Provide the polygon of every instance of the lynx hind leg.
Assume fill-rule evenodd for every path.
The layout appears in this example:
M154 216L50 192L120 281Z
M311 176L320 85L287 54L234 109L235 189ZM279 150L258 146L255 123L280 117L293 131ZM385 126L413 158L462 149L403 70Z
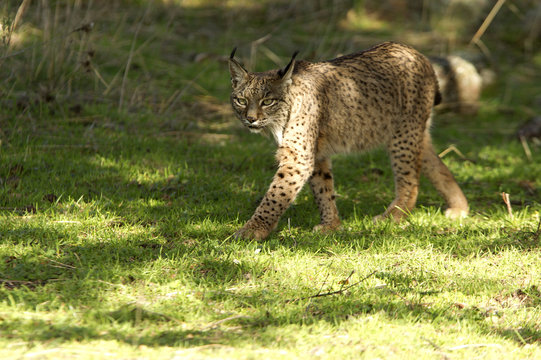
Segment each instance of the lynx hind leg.
M320 213L321 223L314 227L314 231L320 231L325 232L334 230L340 227L340 222L335 200L333 177L331 169L331 161L326 157L325 159L316 161L314 171L309 181L314 197Z
M423 141L422 164L421 168L424 175L429 179L436 189L444 199L448 207L444 214L451 219L467 217L469 210L468 204L464 195L450 171L435 152L432 144L430 135L427 128Z
M388 218L398 222L404 217L408 215L409 211L414 207L417 199L420 174L421 152L422 130L411 128L405 129L397 130L392 139L388 149L395 182L395 198L384 213L374 218L376 221ZM412 123L404 122L410 126Z

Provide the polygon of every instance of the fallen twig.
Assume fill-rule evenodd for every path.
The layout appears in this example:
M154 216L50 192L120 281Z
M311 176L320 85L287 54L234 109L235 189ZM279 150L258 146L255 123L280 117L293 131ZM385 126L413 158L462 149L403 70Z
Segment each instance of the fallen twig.
M360 284L377 273L377 270L374 270L374 271L370 273L357 282L350 285L346 287L342 286L339 290L326 292L327 293L321 293L321 290L317 293L314 295L306 297L291 299L286 300L285 302L287 303L305 300L321 297L342 294L349 289ZM348 277L347 279L349 279L353 273L353 271Z
M202 331L210 330L211 329L215 328L221 324L225 322L237 319L249 319L249 317L244 315L235 315L217 321L203 328Z
M451 351L463 349L468 348L490 347L499 347L497 348L503 347L499 344L463 344L465 345L460 345L448 348L446 348L446 350Z
M352 270L348 277L346 279L339 282L341 285L341 289L339 290L342 290L344 286L345 285L349 283L349 280L354 273L356 271Z

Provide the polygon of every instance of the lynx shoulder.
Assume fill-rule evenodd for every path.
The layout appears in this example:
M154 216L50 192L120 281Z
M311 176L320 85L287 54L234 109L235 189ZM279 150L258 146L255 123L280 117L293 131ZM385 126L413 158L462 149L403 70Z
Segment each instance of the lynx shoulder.
M278 167L268 190L250 220L236 233L237 237L264 239L276 226L280 217L289 206L305 183L309 183L320 213L321 221L315 230L328 231L338 228L340 224L335 198L330 156L336 153L367 150L380 146L385 147L389 154L395 180L395 199L377 219L391 218L399 222L414 206L417 198L420 173L425 173L447 203L446 215L453 217L467 216L468 210L467 201L449 170L434 152L429 131L432 109L440 98L437 81L431 64L425 57L411 47L388 41L364 51L317 63L295 60L295 54L285 68L263 72L248 72L231 54L229 64L232 84L231 103L237 117L251 132L271 134L279 147L276 154Z

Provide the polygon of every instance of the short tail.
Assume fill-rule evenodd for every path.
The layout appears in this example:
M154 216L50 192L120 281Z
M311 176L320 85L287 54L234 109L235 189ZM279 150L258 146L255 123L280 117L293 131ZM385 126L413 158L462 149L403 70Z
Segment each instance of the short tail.
M438 105L440 104L442 100L442 96L440 91L438 87L436 90L434 101L434 106Z

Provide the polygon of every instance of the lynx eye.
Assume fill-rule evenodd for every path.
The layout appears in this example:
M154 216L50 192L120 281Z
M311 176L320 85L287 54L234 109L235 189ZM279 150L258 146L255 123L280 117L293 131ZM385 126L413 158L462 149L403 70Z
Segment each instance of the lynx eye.
M275 104L276 104L277 100L273 99L265 99L261 101L261 105L266 106L271 106Z
M245 107L247 104L247 100L245 98L241 98L235 97L234 100L234 102L238 105L242 107Z

